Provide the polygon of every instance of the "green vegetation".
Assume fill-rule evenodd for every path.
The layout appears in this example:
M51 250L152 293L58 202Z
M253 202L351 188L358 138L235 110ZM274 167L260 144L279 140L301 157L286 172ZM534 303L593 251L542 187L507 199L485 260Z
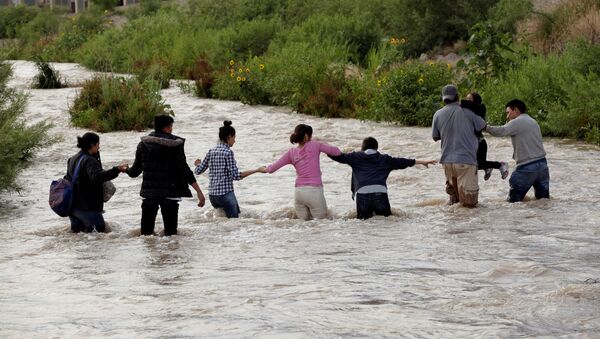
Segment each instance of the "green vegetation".
M38 74L34 78L34 82L32 87L36 89L53 89L66 87L66 85L61 79L58 71L57 71L47 62L40 58L36 61L36 65L38 69Z
M190 90L200 97L240 100L249 104L287 105L302 113L331 117L349 117L396 122L400 124L429 126L434 111L441 106L439 92L444 83L455 82L463 92L475 90L483 94L493 123L501 123L504 103L518 96L527 103L546 135L576 138L598 143L598 118L593 94L589 100L575 100L595 87L599 76L595 51L600 40L600 0L568 0L551 13L537 13L530 0L457 0L453 2L400 0L191 0L182 5L172 1L150 0L122 13L97 9L64 19L62 12L19 7L0 9L0 36L18 40L18 44L7 43L4 52L14 58L32 58L39 54L47 60L77 62L95 70L134 73L139 84L160 83L162 88L168 87L170 78L193 80ZM74 120L86 121L85 125L103 129L123 128L123 121L107 123L86 113ZM459 53L464 61L436 61L435 55ZM114 1L98 0L110 9ZM584 37L583 42L576 42L575 37Z
M11 74L11 70L10 65L0 61L0 135L3 135L0 139L0 191L19 189L16 179L21 169L25 167L36 149L46 146L52 141L47 135L47 131L50 126L47 123L43 122L30 126L27 125L22 118L27 99L25 95L14 90L6 87L6 83Z
M72 123L77 126L91 129L100 132L106 132L118 130L143 130L152 126L154 116L158 114L173 114L169 107L164 103L159 93L160 84L154 81L141 82L134 78L127 79L122 77L99 76L85 82L81 91L69 112L71 116Z

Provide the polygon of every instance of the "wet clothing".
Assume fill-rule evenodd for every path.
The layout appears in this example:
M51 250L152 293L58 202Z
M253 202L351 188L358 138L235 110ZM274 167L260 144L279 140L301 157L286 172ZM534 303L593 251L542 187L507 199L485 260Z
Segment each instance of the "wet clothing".
M307 142L301 147L293 147L274 163L267 166L267 173L272 173L284 166L290 164L294 166L296 171L295 194L295 208L298 218L305 220L313 218L321 219L327 217L327 206L323 191L320 166L320 153L325 153L329 155L340 155L341 151L337 147L328 145L320 142L311 140Z
M323 219L327 217L327 206L324 194L323 186L300 186L295 188L295 210L298 218L303 220L318 219Z
M510 136L513 147L513 158L516 162L517 166L523 165L545 158L546 154L543 145L541 131L537 122L527 114L522 113L518 116L507 123L503 126L487 126L486 131L492 135L497 137Z
M102 215L104 202L103 199L103 183L111 180L117 177L119 173L118 168L114 167L105 171L102 167L99 154L95 156L91 156L86 152L81 151L67 160L67 173L64 177L71 181L74 174L76 165L81 158L79 173L77 180L73 184L73 203L69 216L71 224L71 230L76 233L81 232L105 232L105 222Z
M241 173L238 168L233 152L228 144L221 142L207 153L200 165L196 166L194 173L198 175L209 169L209 195L221 196L234 191L233 182L235 180L241 180Z
M516 162L517 167L513 172L509 181L510 187L508 199L509 202L515 202L522 201L529 190L533 185L535 192L536 199L549 198L549 188L550 178L546 158L546 153L543 146L541 131L539 126L536 121L527 114L522 113L503 126L487 126L486 131L495 136L506 136L510 135L513 148L513 158Z
M185 139L174 135L157 132L153 132L143 137L137 147L135 159L133 165L127 170L127 174L132 177L136 177L143 173L143 179L140 194L143 198L142 208L141 231L142 235L150 235L154 233L155 220L159 207L163 218L165 236L177 234L178 204L178 198L192 196L188 186L194 184L196 180L187 163L184 148Z
M387 186L386 182L391 171L414 166L416 162L414 159L396 158L386 154L382 154L374 150L368 150L359 152L343 153L338 156L330 156L331 160L350 165L352 169L351 190L354 198L356 194L357 218L362 219L370 218L374 214L387 216L391 215L391 211L387 193Z
M359 193L356 195L357 217L359 219L366 219L370 218L374 215L386 216L386 217L391 215L391 208L388 197L387 193L369 193L365 194Z
M372 186L377 185L387 187L386 182L391 171L399 169L404 169L415 165L415 159L396 158L375 151L374 153L360 152L343 153L338 156L328 156L333 160L340 163L347 164L352 167L351 191L353 196L362 188L366 186ZM372 192L375 193L386 193L384 192Z
M514 170L509 181L510 187L508 199L509 202L517 202L522 201L531 187L533 187L536 199L550 198L549 191L550 178L546 158L542 159L519 166Z
M459 202L468 207L475 207L478 202L478 189L479 191L477 172L477 166L464 164L442 164L446 178L446 192L449 196L450 200L449 203L454 204Z
M456 102L448 104L439 110L434 114L432 126L432 136L435 141L441 140L441 153L440 163L451 163L477 165L477 157L478 139L475 133L484 129L486 122L481 118L468 109L463 108Z
M73 183L73 203L72 208L87 211L102 212L104 203L103 200L103 183L115 178L120 174L116 166L108 170L103 170L99 156L93 156L81 151L67 160L67 170L66 179L71 180L75 171L75 168L80 157L84 157L81 162L79 174L77 182Z
M135 160L132 166L127 170L127 174L132 177L136 177L143 173L143 178L140 195L145 198L156 198L154 199L167 198L190 197L192 196L188 186L196 182L195 178L187 163L184 148L185 139L170 134L153 132L146 136L142 137L140 142L137 147Z
M272 173L286 165L291 164L295 167L297 176L295 186L322 186L320 163L320 153L325 153L329 155L340 155L341 151L337 147L328 145L320 142L311 140L307 142L301 147L296 147L292 148L287 152L277 161L267 167L267 172Z
M231 192L221 195L209 195L209 199L211 204L214 208L223 208L227 218L238 218L240 213L239 205L236 197L234 191L229 191Z

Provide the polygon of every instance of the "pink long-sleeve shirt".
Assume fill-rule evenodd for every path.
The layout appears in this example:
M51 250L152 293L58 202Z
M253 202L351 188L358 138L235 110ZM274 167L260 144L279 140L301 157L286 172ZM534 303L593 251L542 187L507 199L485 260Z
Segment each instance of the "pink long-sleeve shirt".
M322 186L320 163L320 153L322 152L333 156L337 156L341 154L339 148L315 141L308 141L301 147L292 148L284 154L281 158L271 165L267 166L267 173L273 173L285 165L292 164L295 168L297 176L295 186Z

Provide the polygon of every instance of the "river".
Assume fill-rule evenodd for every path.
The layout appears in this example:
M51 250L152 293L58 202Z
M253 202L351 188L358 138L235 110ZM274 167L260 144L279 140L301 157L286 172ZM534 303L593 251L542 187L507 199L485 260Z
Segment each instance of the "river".
M188 338L197 337L309 338L362 337L518 337L553 336L597 337L600 330L600 148L558 139L545 139L551 176L551 199L536 201L530 192L525 203L505 203L509 185L495 171L488 182L480 178L480 204L476 210L447 205L442 166L418 166L391 173L388 183L394 216L357 221L350 192L350 168L321 156L323 179L331 219L304 222L294 218L293 198L295 171L289 166L273 174L256 174L234 184L242 211L239 219L229 220L209 206L198 208L194 199L182 200L177 237L139 236L141 180L122 175L114 180L118 192L105 207L110 234L71 234L68 219L58 217L48 208L47 197L50 181L65 174L66 159L76 152L76 137L87 131L70 125L68 110L80 88L29 90L36 69L31 62L14 61L14 75L9 84L30 94L25 118L29 123L47 119L55 125L49 132L62 140L42 148L19 177L23 192L0 194L0 338L47 337ZM186 152L190 166L215 145L223 119L232 120L238 136L233 150L242 171L272 162L290 147L289 134L297 123L311 124L316 138L346 150L358 149L364 136L376 136L382 152L397 156L424 159L439 159L439 143L432 142L429 128L412 128L346 119L325 119L296 114L287 109L196 98L174 86L161 93L175 113L174 133L187 139ZM126 161L132 163L137 143L146 132L109 132L99 135L104 168ZM489 159L508 160L512 154L511 139L488 137ZM67 81L74 84L91 77L93 73L75 64L54 64ZM208 194L208 176L198 177L201 188ZM156 230L163 230L159 216Z

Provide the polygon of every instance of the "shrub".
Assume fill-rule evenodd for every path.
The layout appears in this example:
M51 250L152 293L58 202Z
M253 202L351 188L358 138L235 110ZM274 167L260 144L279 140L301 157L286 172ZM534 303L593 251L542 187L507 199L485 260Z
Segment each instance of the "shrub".
M69 111L73 124L77 126L87 128L101 132L106 132L118 130L142 130L151 126L155 115L160 114L173 114L169 106L164 103L158 91L160 86L155 81L148 81L141 83L134 78L128 79L117 77L109 76L105 77L97 77L85 82L80 94L75 100L73 106Z
M134 63L133 68L133 72L137 77L139 82L143 83L149 80L154 81L159 84L161 89L169 88L170 84L170 79L173 78L173 72L169 70L167 62L160 60L146 61L148 60L139 60Z
M4 6L0 8L0 39L9 39L16 38L18 29L35 18L39 10L38 8L24 5L19 5L17 6Z
M440 91L443 86L452 82L452 72L449 65L430 62L426 64L409 61L388 72L374 78L366 78L367 86L354 86L364 91L356 94L360 97L358 102L365 106L359 108L358 113L359 118L372 120L397 122L406 125L430 126L434 112L441 107Z
M31 125L26 124L22 117L26 104L26 96L12 89L6 87L6 83L11 74L10 66L0 61L0 133L2 136L0 143L0 191L9 190L17 190L20 188L16 180L19 172L25 167L33 155L34 151L53 142L53 139L48 137L47 132L50 126L47 122L42 122Z
M38 74L34 77L34 81L32 87L36 89L53 89L66 87L66 84L63 83L60 77L59 72L54 69L50 64L42 59L38 59L36 62L36 66L38 69Z

